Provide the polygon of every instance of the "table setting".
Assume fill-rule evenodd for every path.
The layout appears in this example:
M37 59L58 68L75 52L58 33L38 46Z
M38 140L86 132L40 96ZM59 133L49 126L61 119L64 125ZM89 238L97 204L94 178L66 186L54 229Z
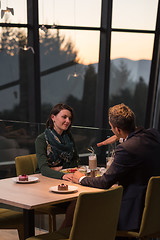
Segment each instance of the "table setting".
M29 176L26 175L27 178L25 180L21 180L21 176L20 176L13 178L13 181L16 183L24 184L35 183L39 181L39 178L37 177L31 176L27 175ZM23 175L22 176L23 178Z

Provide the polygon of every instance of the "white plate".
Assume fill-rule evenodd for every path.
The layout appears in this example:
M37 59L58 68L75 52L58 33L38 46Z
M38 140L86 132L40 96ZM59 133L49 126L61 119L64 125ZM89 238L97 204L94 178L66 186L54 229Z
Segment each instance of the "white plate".
M19 178L17 177L12 180L17 183L21 183L24 184L37 182L39 179L38 177L34 177L28 176L28 181L19 181Z
M61 172L66 173L74 173L76 171L85 172L90 171L89 168L89 166L82 166L80 167L76 167L72 168L62 169Z
M68 190L58 190L58 186L49 187L51 188L48 190L58 193L69 193L76 192L78 189L78 187L74 186L68 185Z
M75 168L71 168L63 169L60 171L67 174L67 173L71 173L72 170L73 172L78 170L78 168L76 167Z

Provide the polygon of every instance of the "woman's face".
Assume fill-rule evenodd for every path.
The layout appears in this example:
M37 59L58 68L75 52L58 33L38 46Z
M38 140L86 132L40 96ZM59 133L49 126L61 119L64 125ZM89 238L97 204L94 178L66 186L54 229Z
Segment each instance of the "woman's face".
M68 110L64 109L60 111L57 115L53 115L52 113L51 118L54 124L54 129L55 129L57 133L61 135L63 132L64 131L68 129L71 124L72 116L71 112Z

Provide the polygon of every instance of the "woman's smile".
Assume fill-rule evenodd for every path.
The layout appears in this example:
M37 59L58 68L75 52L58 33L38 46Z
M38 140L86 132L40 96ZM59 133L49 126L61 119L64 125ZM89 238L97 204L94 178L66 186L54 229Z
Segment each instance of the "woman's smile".
M54 129L55 129L57 133L61 135L65 129L66 131L71 124L72 116L71 117L71 112L68 110L64 109L62 110L56 115L52 115L52 120L54 123Z

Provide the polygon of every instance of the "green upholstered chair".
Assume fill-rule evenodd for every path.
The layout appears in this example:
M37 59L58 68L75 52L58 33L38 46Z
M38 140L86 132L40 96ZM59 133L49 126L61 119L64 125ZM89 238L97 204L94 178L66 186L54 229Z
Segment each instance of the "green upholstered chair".
M99 192L81 193L78 198L76 206L73 220L73 224L71 229L64 229L61 231L57 231L53 233L49 233L36 236L28 238L27 240L61 240L65 239L72 240L114 240L116 235L117 227L118 220L123 188L120 186Z
M30 175L35 173L37 166L37 161L36 154L29 154L31 155L19 156L15 158L15 163L17 176L24 174ZM35 213L38 214L48 214L49 218L49 232L52 232L56 230L56 215L59 214L64 214L65 212L66 211L62 208L57 206L57 205L55 206L51 205L53 206L40 207L35 210Z
M24 240L24 235L23 218L23 213L16 211L8 209L2 208L0 208L0 229L17 229L18 231L19 238L20 240Z
M37 161L36 154L29 154L31 155L19 156L15 158L15 163L17 176L24 174L30 175L35 173L37 166Z
M128 231L119 231L117 232L117 236L130 238L134 237L142 239L157 238L159 238L160 236L160 176L156 176L158 177L151 177L148 183L145 199L145 203L142 217L141 222L140 228L138 232Z

